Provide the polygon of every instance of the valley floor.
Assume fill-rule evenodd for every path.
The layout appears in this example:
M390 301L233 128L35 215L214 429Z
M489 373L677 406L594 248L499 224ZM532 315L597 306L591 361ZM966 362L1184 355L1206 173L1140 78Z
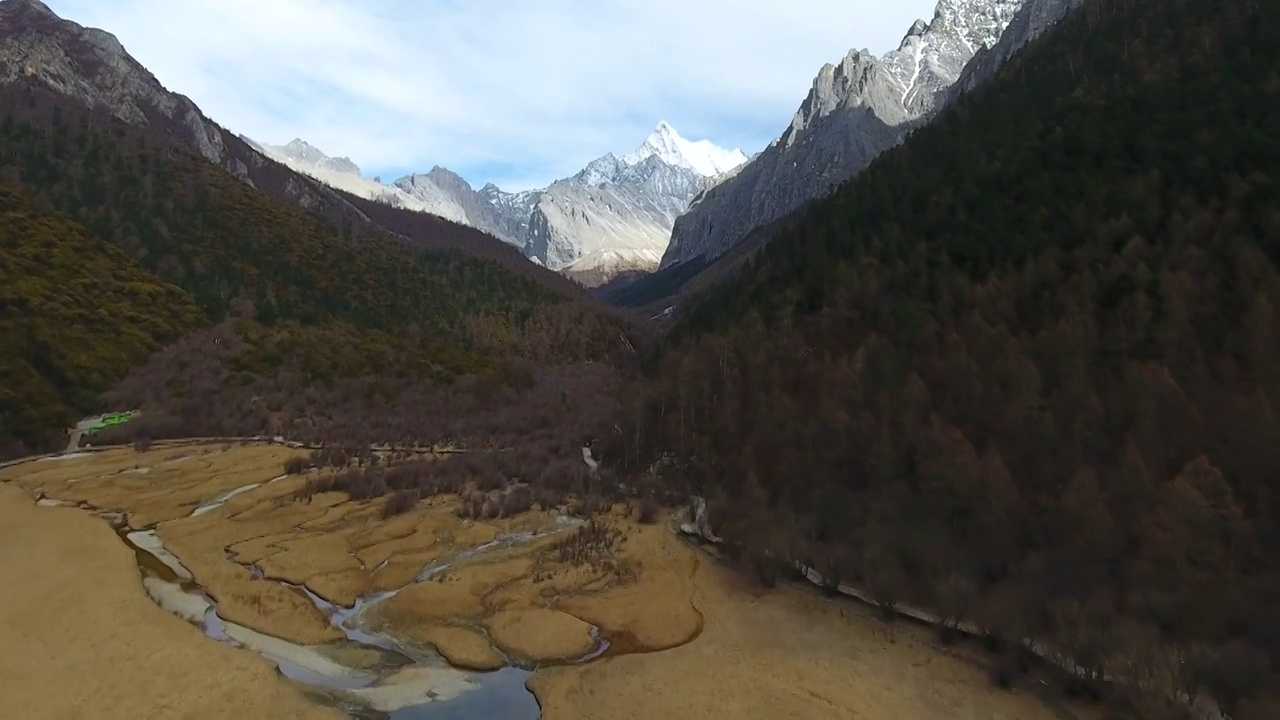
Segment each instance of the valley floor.
M1030 693L997 690L976 664L938 650L927 631L899 626L892 640L882 625L849 605L795 588L762 590L674 536L666 524L637 525L620 506L608 519L611 537L589 539L581 528L558 524L553 512L533 512L505 520L460 521L451 495L422 501L406 514L383 520L381 500L354 502L338 492L299 498L307 477L281 476L281 466L298 452L270 445L158 447L145 454L123 449L32 462L0 470L0 542L8 555L0 570L6 600L0 608L0 670L9 712L28 717L338 718L343 713L310 700L259 655L205 638L198 628L157 607L144 590L134 554L105 522L83 509L35 506L33 494L120 512L126 530L152 529L229 622L308 648L323 648L328 657L353 669L378 666L377 654L350 644L300 588L329 603L345 605L379 592L404 588L375 607L367 627L416 647L435 648L457 668L491 670L513 661L541 667L527 681L547 720L697 717L706 719L754 717L805 718L1048 720L1056 715ZM547 534L528 542L463 559L456 555L508 532L536 529ZM456 557L440 575L414 583L424 566ZM575 661L597 646L596 633L613 643L599 660Z
M850 606L792 586L764 591L742 576L708 558L698 563L692 579L693 601L705 616L705 628L695 642L663 652L627 655L583 666L547 669L534 675L529 683L545 709L546 720L568 720L587 717L615 720L662 718L763 718L891 720L1038 720L1056 717L1040 700L1024 692L1012 693L995 688L982 670L933 646L929 632L899 625L891 638L880 623ZM682 545L670 548L672 555L682 557L697 552Z
M156 606L141 586L133 553L105 523L75 508L34 506L29 495L15 486L0 485L0 546L5 549L0 568L0 587L4 588L0 612L0 690L4 716L57 720L94 717L104 720L177 717L207 720L261 718L341 720L345 714L312 702L278 676L269 660L207 639L194 627Z

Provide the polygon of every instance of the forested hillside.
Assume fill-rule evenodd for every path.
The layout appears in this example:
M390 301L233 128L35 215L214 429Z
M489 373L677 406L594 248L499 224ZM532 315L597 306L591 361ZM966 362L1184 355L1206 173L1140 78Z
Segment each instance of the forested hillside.
M150 269L190 290L212 318L224 317L237 299L250 299L264 316L313 321L335 316L375 327L414 323L426 330L454 326L462 313L517 304L534 306L562 300L534 282L459 253L410 251L371 227L336 227L307 213L272 200L201 157L162 140L156 141L117 121L65 109L64 104L52 104L33 118L7 112L0 121L0 171L54 206L72 214L97 233L122 247ZM33 93L32 100L47 100Z
M394 235L372 222L338 222L274 199L161 133L131 126L41 89L7 86L0 115L0 178L40 201L50 216L60 212L84 225L83 242L112 246L111 259L123 262L185 300L164 311L185 319L165 326L180 331L223 322L235 315L270 329L236 355L192 341L177 346L189 355L151 363L135 372L127 391L112 394L113 406L148 402L150 431L176 435L215 427L249 434L264 431L265 414L246 409L248 400L293 389L296 383L360 379L363 387L382 379L424 387L446 386L462 376L480 376L502 385L529 386L534 366L597 360L630 348L629 327L561 289L507 268L501 258L478 258L465 250ZM40 422L23 425L26 444L55 437L74 415L98 408L94 396L147 356L115 355L112 363L95 363L91 378L73 354L98 352L103 346L79 348L68 331L42 355L51 367L68 367L67 394L56 407L37 385L14 385L12 403ZM4 288L19 295L9 313L39 327L61 327L64 313L76 319L82 333L112 333L116 325L90 326L103 297L69 294L59 306L38 302L29 283ZM372 414L366 402L393 413L381 393L328 394L309 403L314 415L302 417L303 407L277 405L272 417L287 427L345 424L344 416ZM68 243L61 262L41 269L50 287L73 286L77 274L92 274L98 253L76 253ZM179 368L198 365L228 382L226 391L203 396L197 409ZM16 227L10 229L25 251L44 241ZM173 342L182 334L171 331L154 339ZM198 306L197 323L182 310ZM114 313L111 318L126 325L130 318ZM419 232L429 241L432 225ZM7 419L3 440L12 439Z
M0 441L10 446L0 448L0 455L18 454L47 440L49 431L57 431L79 418L76 412L93 404L98 394L165 343L172 342L202 324L203 316L188 294L144 271L126 254L63 217L39 209L8 188L0 184L0 379Z
M629 412L624 465L640 469L666 455L668 483L688 482L708 497L717 533L746 545L766 576L780 556L800 559L833 579L865 587L884 603L911 602L982 624L996 638L1042 637L1101 679L1119 705L1146 719L1181 716L1178 692L1206 688L1239 720L1280 718L1280 315L1280 186L1280 4L1243 0L1088 0L1082 9L1013 59L990 85L959 102L840 191L793 220L735 279L707 294L679 327Z

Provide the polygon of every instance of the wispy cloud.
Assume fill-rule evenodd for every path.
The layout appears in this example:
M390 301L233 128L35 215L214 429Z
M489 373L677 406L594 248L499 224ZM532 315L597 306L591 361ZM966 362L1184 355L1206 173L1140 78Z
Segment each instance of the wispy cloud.
M930 18L935 0L771 0L157 0L45 0L52 9L70 20L110 31L170 89L188 95L217 122L260 141L279 144L300 136L330 154L351 156L367 173L389 177L438 164L455 170L475 184L492 181L514 190L571 174L605 151L630 151L660 119L666 119L688 137L754 152L785 128L821 64L839 60L852 46L882 52L897 44L915 18Z

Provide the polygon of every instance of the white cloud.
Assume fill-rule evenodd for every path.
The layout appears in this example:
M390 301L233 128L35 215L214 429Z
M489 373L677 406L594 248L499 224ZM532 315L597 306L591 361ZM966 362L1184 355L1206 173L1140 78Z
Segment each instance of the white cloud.
M62 17L110 31L170 89L188 95L211 117L236 132L273 144L300 136L331 155L348 155L367 172L391 175L438 164L456 170L477 185L492 180L513 190L570 174L606 151L630 151L659 119L666 119L688 137L756 151L784 128L819 68L857 46L881 53L896 45L916 17L930 18L935 0L794 0L787 2L748 0L45 0Z

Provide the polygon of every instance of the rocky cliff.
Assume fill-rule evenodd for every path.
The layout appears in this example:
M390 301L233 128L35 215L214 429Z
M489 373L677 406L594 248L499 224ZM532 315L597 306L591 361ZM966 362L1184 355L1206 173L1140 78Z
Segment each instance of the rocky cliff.
M896 49L879 58L864 50L853 50L837 64L828 64L819 70L809 93L780 137L740 170L702 193L675 223L672 238L661 263L664 268L698 257L714 258L726 252L756 228L788 214L810 200L821 197L866 167L874 158L903 139L907 133L947 99L946 90L955 83L976 53L995 44L1025 0L940 0L931 22L916 21Z

